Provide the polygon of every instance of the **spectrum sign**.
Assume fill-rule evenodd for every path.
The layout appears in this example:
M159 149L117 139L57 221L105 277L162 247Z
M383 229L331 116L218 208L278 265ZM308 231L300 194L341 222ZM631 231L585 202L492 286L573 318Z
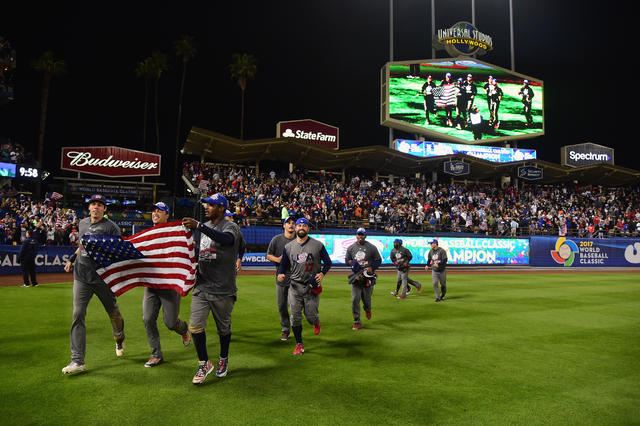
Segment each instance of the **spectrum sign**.
M536 151L528 149L520 149L486 146L432 142L409 140L398 139L394 141L395 150L411 155L428 158L431 157L463 154L489 161L502 163L536 159Z
M293 138L300 139L314 143L318 145L333 149L339 149L339 128L324 123L309 119L302 120L284 121L277 123L276 134L276 138Z

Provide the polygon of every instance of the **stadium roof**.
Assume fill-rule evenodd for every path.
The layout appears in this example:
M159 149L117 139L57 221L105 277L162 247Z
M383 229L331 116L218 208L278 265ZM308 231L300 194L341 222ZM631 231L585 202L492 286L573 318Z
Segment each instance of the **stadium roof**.
M461 160L470 164L470 174L458 177L458 179L477 180L488 180L497 179L503 176L517 176L517 167L525 165L537 166L543 169L543 178L535 182L552 183L575 181L583 183L614 186L640 183L640 171L604 164L575 168L540 160L531 160L507 163L497 163L462 154L425 158L418 157L382 146L373 146L358 148L334 150L295 138L277 138L250 140L242 140L193 126L182 150L182 154L199 156L205 161L247 164L258 163L265 160L292 163L299 168L313 170L340 171L354 168L367 170L384 175L406 176L436 171L444 177L443 163L452 159Z

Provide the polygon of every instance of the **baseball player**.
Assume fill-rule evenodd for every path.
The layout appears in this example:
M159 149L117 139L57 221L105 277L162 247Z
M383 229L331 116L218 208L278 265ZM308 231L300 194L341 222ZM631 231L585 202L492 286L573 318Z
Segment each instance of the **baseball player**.
M33 238L31 230L26 230L26 240L22 242L22 245L19 253L18 258L23 274L23 280L24 282L23 287L30 287L29 278L31 281L31 286L35 287L38 286L36 275L36 268L35 259L37 255L40 244Z
M269 244L266 255L267 259L276 264L276 274L282 259L282 255L285 245L294 240L296 236L295 229L295 219L290 216L284 219L283 228L284 232L273 237ZM287 273L283 282L281 283L276 279L276 291L278 312L280 316L281 332L281 340L286 341L290 336L290 322L288 296L290 284L290 277Z
M366 240L366 231L363 227L356 230L356 242L350 245L346 250L345 263L350 266L353 272L349 277L349 283L351 286L351 295L352 311L354 322L352 329L357 330L362 328L360 302L361 300L365 313L367 319L371 319L371 305L373 289L376 279L375 270L382 264L382 259L378 250L375 246Z
M182 342L184 346L188 346L191 341L191 337L188 331L187 323L179 318L181 295L174 290L166 289L145 287L143 297L142 304L143 320L149 345L151 349L151 358L143 365L148 368L157 366L164 361L160 343L157 319L162 306L164 323L168 329L173 331L182 336ZM167 222L170 216L170 208L163 202L159 202L154 205L151 217L154 225L162 224Z
M244 239L244 235L240 232L239 236L241 240L239 247L238 257L236 261L236 270L238 273L242 271L242 260L246 250L246 240ZM230 222L235 222L234 215L231 211L227 210L225 212L225 220L232 221Z
M319 241L308 236L310 224L306 218L299 218L295 225L296 238L285 245L278 270L277 281L283 284L289 272L290 285L288 297L291 308L292 323L291 327L297 343L292 355L302 355L304 348L302 337L302 310L308 322L313 325L314 334L318 335L321 330L321 326L318 314L319 296L322 291L322 280L331 267L332 263L324 245Z
M210 311L213 315L220 343L220 354L215 374L219 378L226 377L228 370L228 356L231 337L231 316L237 296L236 277L237 273L236 264L240 241L240 230L235 222L224 220L229 201L220 193L202 199L207 221L203 224L192 218L183 218L182 222L185 227L197 231L195 237L199 241L198 266L196 280L192 295L189 329L191 333L199 361L199 367L192 381L196 385L203 383L214 368L208 356L205 327Z
M454 126L453 125L453 115L452 117L454 106L452 105L446 105L445 107L446 119L446 125L450 127ZM447 72L445 75L445 79L441 80L440 86L450 85L454 85L455 84L453 80L452 79L451 73Z
M463 84L462 90L464 94L465 100L465 109L464 107L465 115L465 120L470 123L470 118L466 118L466 114L470 114L473 108L476 95L477 95L477 88L473 83L473 79L472 74L467 74L466 80Z
M429 75L426 82L423 85L419 94L422 94L424 97L424 107L426 119L427 124L431 124L431 120L429 114L434 114L434 119L437 112L433 95L432 90L436 87L432 80L432 76Z
M489 109L490 113L490 120L489 125L495 127L493 128L498 129L500 124L499 117L499 108L501 100L503 96L503 90L499 87L495 78L493 78L491 84L488 88Z
M417 288L418 293L422 291L422 284L409 278L408 273L410 266L409 264L412 259L412 253L407 248L402 246L402 239L395 239L393 243L394 247L390 254L391 261L397 267L397 285L396 290L391 293L401 299L404 299L409 291L408 283ZM402 291L399 296L398 293L400 285L402 286Z
M445 250L439 247L437 239L433 239L431 242L431 249L428 254L428 262L424 269L428 272L431 268L432 274L432 279L434 290L436 297L435 302L439 302L445 299L444 298L446 293L446 266L448 258ZM441 292L438 284L440 284L441 288Z
M70 335L71 363L62 369L63 374L85 371L86 337L86 329L85 320L87 307L93 295L97 295L110 319L116 346L115 350L118 357L124 355L124 321L116 301L116 296L96 272L97 265L84 249L81 242L84 235L98 235L102 234L119 236L121 232L119 227L105 216L106 208L106 199L100 194L94 194L89 201L89 217L82 219L79 223L79 247L66 263L64 268L65 272L69 272L73 269L74 282L73 289L73 314Z
M529 86L529 82L526 78L523 82L523 86L520 89L518 93L522 98L523 108L523 112L525 116L526 120L526 126L531 126L533 123L531 111L532 104L532 100L534 96L534 91Z

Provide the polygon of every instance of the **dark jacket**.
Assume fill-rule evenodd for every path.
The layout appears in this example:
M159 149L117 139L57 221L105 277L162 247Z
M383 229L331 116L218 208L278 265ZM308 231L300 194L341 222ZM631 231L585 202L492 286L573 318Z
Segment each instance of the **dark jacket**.
M18 259L21 264L26 263L33 262L38 252L40 245L34 238L27 238L23 243L20 250L19 254Z

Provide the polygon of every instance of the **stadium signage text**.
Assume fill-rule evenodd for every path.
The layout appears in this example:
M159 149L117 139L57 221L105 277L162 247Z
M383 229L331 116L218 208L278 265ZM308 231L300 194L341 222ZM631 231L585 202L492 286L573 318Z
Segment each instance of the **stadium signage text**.
M591 143L584 143L586 144L571 145L563 147L561 153L561 164L572 167L580 167L604 163L614 165L614 150L611 148Z
M334 149L338 149L339 145L339 128L310 119L279 122L277 122L276 137L281 138L293 138L300 139L312 142L321 146Z
M451 27L446 29L438 29L436 41L434 44L436 48L444 49L453 56L462 55L470 56L476 54L484 54L493 49L492 40L491 36L481 32L475 27L471 23L462 21L455 24Z
M518 168L518 177L523 179L530 180L538 180L543 178L543 169L533 166L522 166Z
M161 157L160 155L111 146L112 147L66 147L62 149L61 169L109 177L154 176L160 176L160 165Z
M461 175L465 175L470 173L470 167L469 163L467 163L460 161L448 161L444 163L444 172L448 174L459 176Z

